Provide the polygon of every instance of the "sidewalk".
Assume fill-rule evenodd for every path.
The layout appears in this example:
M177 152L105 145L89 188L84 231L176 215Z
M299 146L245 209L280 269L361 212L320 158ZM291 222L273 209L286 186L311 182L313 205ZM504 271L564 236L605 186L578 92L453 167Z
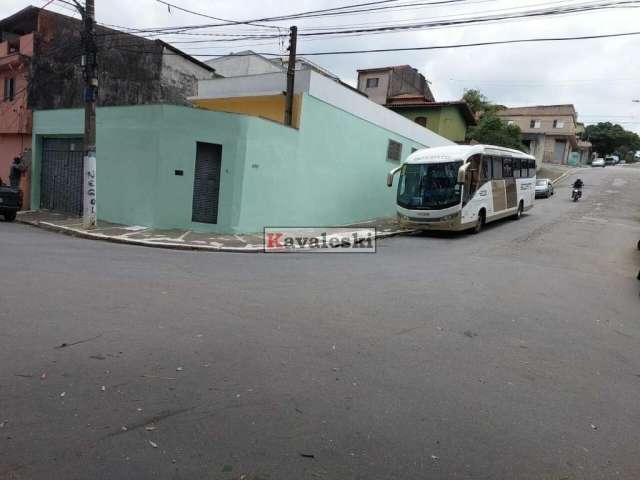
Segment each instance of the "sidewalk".
M571 166L547 163L543 163L542 167L538 170L537 174L537 178L547 178L551 180L555 184L563 179L570 174L582 168L587 168L583 166Z
M235 235L229 234L198 233L187 230L162 230L139 226L121 225L100 221L97 228L87 230L83 228L81 218L45 211L19 212L17 222L31 225L52 231L82 238L134 245L169 249L256 253L264 250L263 233ZM393 217L339 227L370 228L377 228L376 239L410 233L414 231L401 228Z

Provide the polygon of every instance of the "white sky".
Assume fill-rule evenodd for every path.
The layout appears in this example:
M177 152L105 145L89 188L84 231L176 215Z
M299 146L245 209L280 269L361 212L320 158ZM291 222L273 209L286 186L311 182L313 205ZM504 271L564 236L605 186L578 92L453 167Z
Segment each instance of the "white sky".
M566 42L519 44L417 52L404 52L308 57L313 61L335 73L348 83L355 84L356 69L399 64L409 64L420 70L432 83L432 89L438 101L459 99L465 88L478 88L494 102L510 106L573 103L578 111L579 120L588 123L611 121L640 134L640 103L633 103L632 99L640 99L640 36ZM550 36L575 36L640 31L640 3L637 7L553 17L534 18L482 25L321 40L301 39L298 49L299 53L351 49L365 49L440 45ZM467 14L490 14L494 10L536 8L584 3L589 0L466 0L457 4L417 7L366 14L299 20L295 22L301 30L312 27L394 22L408 20L413 22L428 21L443 16ZM170 0L182 7L225 19L245 20L365 2L367 0L299 0L295 2L282 0ZM153 0L96 0L97 21L139 28L211 23L215 21L174 10L169 14L167 7ZM248 49L260 52L285 53L279 41L247 40L233 43L174 44L191 54L220 54ZM23 0L1 0L0 17L6 17L31 3ZM204 32L240 33L251 27L234 26L223 29L196 30ZM56 0L49 8L62 13L72 13ZM171 36L163 39L186 40L209 38ZM279 23L286 32L292 22ZM40 0L32 4L42 6L47 2Z

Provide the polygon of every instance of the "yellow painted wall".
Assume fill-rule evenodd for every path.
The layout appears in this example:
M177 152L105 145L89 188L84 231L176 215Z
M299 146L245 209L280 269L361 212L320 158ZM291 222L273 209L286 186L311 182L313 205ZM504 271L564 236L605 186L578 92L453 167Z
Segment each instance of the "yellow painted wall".
M240 113L264 118L284 124L286 98L285 95L272 95L270 96L238 97L231 98L209 99L203 99L193 100L193 103L198 107L209 110L233 113ZM301 95L294 95L293 118L293 127L299 128L300 121Z

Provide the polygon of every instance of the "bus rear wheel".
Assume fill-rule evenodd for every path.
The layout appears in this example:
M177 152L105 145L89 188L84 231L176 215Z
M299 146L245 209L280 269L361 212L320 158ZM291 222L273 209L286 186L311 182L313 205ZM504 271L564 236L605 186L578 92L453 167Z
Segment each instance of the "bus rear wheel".
M517 212L514 214L513 219L516 220L521 220L519 219L523 216L522 215L524 208L523 202L521 201L518 206Z
M473 234L477 234L481 232L485 225L486 221L486 215L484 211L485 210L483 210L479 212L477 221L475 226L473 227L472 232Z

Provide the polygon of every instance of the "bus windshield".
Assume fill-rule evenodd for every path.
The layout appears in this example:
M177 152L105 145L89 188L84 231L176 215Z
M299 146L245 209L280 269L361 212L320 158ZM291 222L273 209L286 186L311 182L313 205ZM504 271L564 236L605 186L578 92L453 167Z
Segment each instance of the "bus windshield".
M410 209L445 209L459 204L461 200L461 191L460 186L457 182L458 171L464 162L459 161L455 162L426 164L406 164L402 167L398 190L397 203L402 207Z

